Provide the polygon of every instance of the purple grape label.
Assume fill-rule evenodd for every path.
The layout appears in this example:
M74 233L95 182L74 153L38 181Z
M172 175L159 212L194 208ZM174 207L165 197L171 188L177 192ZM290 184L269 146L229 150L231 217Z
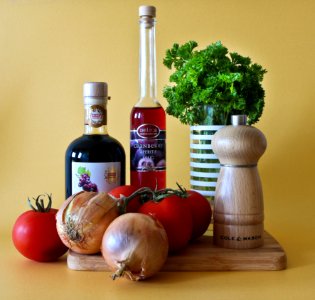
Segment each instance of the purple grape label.
M90 175L91 177L91 172L84 167L79 167L76 175L79 179L78 187L82 188L85 191L94 192L98 192L98 189L96 184L92 182L91 183Z
M120 169L121 167L120 162L98 163L72 162L72 190L73 194L81 191L98 192L107 192L114 188L120 184Z

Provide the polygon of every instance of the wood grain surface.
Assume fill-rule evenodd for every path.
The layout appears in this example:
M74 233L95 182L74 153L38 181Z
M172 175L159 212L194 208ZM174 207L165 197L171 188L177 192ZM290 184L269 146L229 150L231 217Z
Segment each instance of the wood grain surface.
M268 271L285 269L287 264L287 260L285 252L279 243L268 233L264 231L264 246L253 249L229 249L217 247L213 243L213 237L206 234L190 245L178 255L169 256L162 270L163 271L237 271L260 270ZM69 251L67 259L68 268L74 270L97 271L111 271L100 254L94 255L84 255Z
M263 238L264 228L264 214L263 191L257 167L257 162L266 149L267 142L262 132L253 126L239 125L241 126L227 126L216 132L213 138L212 144L214 153L218 156L221 166L216 188L214 204L214 240L215 244L221 247L243 249L261 247L264 242Z

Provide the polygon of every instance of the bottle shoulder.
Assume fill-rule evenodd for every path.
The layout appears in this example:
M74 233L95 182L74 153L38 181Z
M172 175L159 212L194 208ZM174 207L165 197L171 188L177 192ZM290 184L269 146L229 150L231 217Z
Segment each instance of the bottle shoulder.
M133 107L130 116L131 125L131 129L135 129L142 125L143 124L153 124L157 126L162 130L166 130L166 115L165 111L163 107L151 108L145 108Z
M147 98L141 98L134 106L134 107L141 108L158 108L163 107L157 99L149 98L145 97Z
M69 145L67 149L67 151L71 151L71 150L79 148L83 150L84 149L90 149L88 150L99 148L97 149L104 148L108 148L106 149L114 148L118 148L123 151L124 151L122 144L116 139L113 137L109 135L89 135L83 134L83 135L72 141Z
M142 117L148 118L152 117L153 118L166 119L166 113L163 107L162 106L158 107L140 107L134 106L131 111L130 116L132 118L137 118L135 119L144 118Z

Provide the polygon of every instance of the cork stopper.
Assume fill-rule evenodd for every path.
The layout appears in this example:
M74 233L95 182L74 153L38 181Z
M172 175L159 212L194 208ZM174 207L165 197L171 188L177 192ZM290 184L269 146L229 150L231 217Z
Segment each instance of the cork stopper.
M83 96L86 97L97 97L108 98L108 86L106 82L85 82L83 88Z
M146 16L154 18L156 17L156 8L153 6L146 6L144 5L139 7L139 16L141 17Z

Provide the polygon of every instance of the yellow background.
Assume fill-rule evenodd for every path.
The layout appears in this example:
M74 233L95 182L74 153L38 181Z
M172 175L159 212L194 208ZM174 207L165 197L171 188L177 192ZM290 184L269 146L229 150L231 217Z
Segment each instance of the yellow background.
M171 297L192 299L192 294L205 299L213 294L223 298L273 299L311 299L315 297L314 279L315 275L315 206L314 202L315 138L315 1L309 0L196 0L192 1L166 0L146 2L135 0L10 0L0 0L0 178L1 212L0 221L1 243L6 250L6 258L1 250L2 269L13 268L8 276L2 271L1 283L7 286L7 299L29 297L32 293L22 284L31 285L24 277L31 272L36 277L60 280L68 300L77 284L85 291L92 289L95 296L115 292L117 298L125 296L116 286L121 284L131 297L139 294L163 297L167 291ZM166 102L162 95L162 89L168 82L169 71L161 64L166 50L175 42L182 43L195 39L202 48L219 39L231 50L250 57L268 70L263 85L266 91L266 105L262 118L255 126L264 132L268 141L268 148L259 165L265 198L265 228L281 242L288 255L288 270L280 272L181 274L167 274L140 288L125 282L108 284L103 274L71 273L58 265L45 265L29 262L15 252L10 242L11 228L18 215L27 209L26 197L46 192L53 193L55 208L64 201L64 152L69 143L83 132L82 84L86 81L108 81L111 99L108 106L109 133L122 142L129 158L129 112L138 99L138 7L141 3L157 5L157 56L158 96L165 108ZM177 181L189 188L189 128L168 116L167 164L168 170L168 185L173 187ZM87 279L88 287L82 284ZM59 287L55 281L54 290ZM39 290L33 296L39 296Z

